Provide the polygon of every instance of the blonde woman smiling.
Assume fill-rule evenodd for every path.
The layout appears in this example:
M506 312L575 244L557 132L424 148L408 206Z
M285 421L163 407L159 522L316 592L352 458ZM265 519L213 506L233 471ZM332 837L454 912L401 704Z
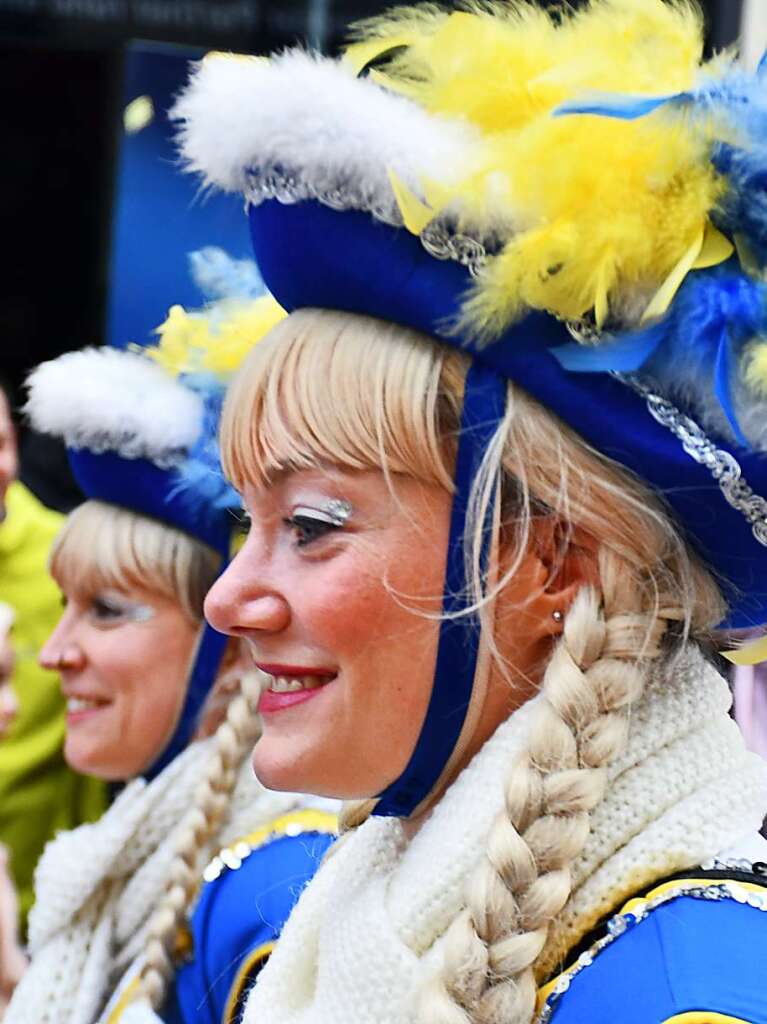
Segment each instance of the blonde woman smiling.
M314 872L334 826L332 814L301 808L294 794L270 794L254 780L248 754L260 728L256 709L262 682L236 641L228 641L202 622L203 598L228 558L238 501L218 472L215 432L222 385L212 374L169 373L163 346L153 355L104 349L72 353L39 368L32 376L29 409L36 427L65 437L72 466L88 500L70 515L53 548L51 568L66 601L61 620L42 651L41 663L60 672L67 705L66 759L79 770L127 784L99 823L60 835L47 849L37 874L37 900L30 927L31 965L10 1006L7 1021L72 1024L127 1021L238 1021L242 991L266 959L303 882ZM164 347L201 324L176 308L163 338ZM83 402L70 402L76 390Z
M767 804L765 766L749 753L728 714L729 690L710 660L715 629L767 621L767 310L764 219L750 200L767 110L765 83L721 62L701 72L702 27L693 5L652 0L603 0L550 14L521 0L446 11L424 4L373 20L339 62L289 51L266 62L212 57L197 66L175 109L184 159L208 184L244 192L256 256L269 287L290 315L248 356L227 398L222 427L223 463L251 515L248 541L205 599L213 626L245 641L272 682L261 704L265 726L253 762L266 785L346 797L348 833L305 891L246 1006L245 1024L450 1024L767 1022L767 997L760 952L767 937L765 844L756 834Z

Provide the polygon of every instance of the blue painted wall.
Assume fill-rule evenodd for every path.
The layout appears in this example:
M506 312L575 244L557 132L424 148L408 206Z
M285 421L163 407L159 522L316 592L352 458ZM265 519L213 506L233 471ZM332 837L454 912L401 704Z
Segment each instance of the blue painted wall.
M187 271L186 253L207 245L219 245L236 258L252 257L241 197L226 195L200 195L195 178L179 172L166 112L186 79L189 60L201 56L201 52L151 43L139 43L130 45L125 56L123 107L141 95L151 96L155 114L150 124L134 134L126 133L120 123L121 138L118 153L106 338L109 344L122 347L131 342L147 343L153 328L163 321L169 307L175 303L196 307L203 302Z

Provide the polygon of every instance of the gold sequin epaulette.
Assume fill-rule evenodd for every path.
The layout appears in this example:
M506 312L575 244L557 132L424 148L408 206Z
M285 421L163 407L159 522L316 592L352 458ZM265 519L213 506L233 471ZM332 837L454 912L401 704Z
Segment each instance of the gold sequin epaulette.
M306 808L288 813L277 818L219 851L203 871L203 881L207 883L215 880L226 870L237 870L251 853L266 846L277 839L286 836L294 837L306 832L317 832L323 834L336 834L338 826L337 815L317 809Z

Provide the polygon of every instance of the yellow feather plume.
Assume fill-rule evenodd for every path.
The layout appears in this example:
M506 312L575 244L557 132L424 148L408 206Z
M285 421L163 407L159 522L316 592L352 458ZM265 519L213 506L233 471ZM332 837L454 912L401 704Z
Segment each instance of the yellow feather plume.
M480 337L494 337L529 307L544 309L569 320L593 313L601 324L613 313L646 308L666 282L664 296L672 297L679 271L700 240L710 234L709 216L725 187L709 162L714 126L675 111L661 110L633 122L594 116L553 116L558 105L597 92L661 95L690 89L699 77L702 48L702 21L697 7L687 0L591 0L583 10L549 13L525 0L468 3L450 15L427 3L363 23L348 58L359 65L381 53L387 62L377 70L377 80L438 114L467 119L481 130L483 140L465 177L446 192L433 214L448 206L468 233L499 221L512 226L511 238L497 257L491 259L464 306L464 323ZM706 69L713 75L726 68L721 60ZM718 248L722 259L729 250L725 242Z
M230 378L237 370L248 351L270 331L287 314L273 297L267 295L253 301L229 300L217 304L207 311L189 313L177 304L170 308L166 321L155 330L159 338L158 344L142 350L174 376L188 373L209 372L224 379Z
M748 387L763 397L767 397L767 341L759 340L751 343L747 348L744 354L744 379Z

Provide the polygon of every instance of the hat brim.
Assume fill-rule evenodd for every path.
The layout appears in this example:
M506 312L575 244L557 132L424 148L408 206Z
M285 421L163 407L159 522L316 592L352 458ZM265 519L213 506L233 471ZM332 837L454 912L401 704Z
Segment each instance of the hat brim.
M87 498L113 504L157 520L182 531L207 544L228 559L233 521L230 513L226 510L211 511L210 515L202 516L199 507L189 501L180 487L177 472L173 469L163 469L145 458L128 459L110 451L98 453L86 448L67 448L67 454L77 483Z

